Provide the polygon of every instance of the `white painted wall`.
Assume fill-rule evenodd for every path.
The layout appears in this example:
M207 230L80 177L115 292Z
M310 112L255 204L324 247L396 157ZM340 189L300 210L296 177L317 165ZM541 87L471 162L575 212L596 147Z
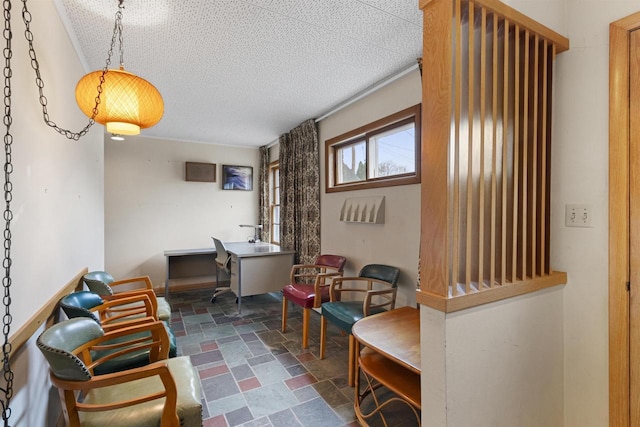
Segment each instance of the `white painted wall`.
M425 306L421 307L421 330L423 402L423 424L429 426L519 427L564 426L563 397L564 386L563 369L563 288L558 287L454 313L446 314Z
M608 422L608 175L608 91L609 27L610 23L640 10L640 2L633 0L608 1L604 0L572 0L549 2L510 0L509 4L568 37L571 43L570 50L558 56L555 73L553 125L552 202L552 229L551 254L554 268L568 272L568 285L564 288L565 374L565 427L607 426ZM593 208L593 228L564 228L564 206L573 203L590 204Z
M324 145L325 141L421 102L421 84L419 72L416 70L376 92L319 122L319 129L321 169L321 253L342 254L347 257L346 274L357 274L361 267L372 262L396 266L401 269L397 302L397 306L415 305L415 291L417 283L417 271L419 244L420 216L420 184L333 193L326 193L325 188ZM363 197L369 196L385 196L385 224L362 224L341 222L339 219L342 206L346 198Z
M165 281L166 269L164 250L171 250L214 247L210 236L215 236L224 241L245 241L253 233L253 229L239 228L239 224L256 224L258 220L258 181L259 151L254 148L242 148L218 145L156 139L137 136L120 143L105 137L105 225L106 238L105 257L106 270L115 277L130 277L136 275L149 275L155 287L161 287ZM254 174L254 191L221 190L221 172L223 164L252 166ZM185 182L185 161L216 163L217 183Z
M11 178L14 184L12 236L12 271L13 284L11 289L13 322L11 328L12 335L64 285L81 270L89 265L101 267L104 261L103 126L95 125L86 137L77 142L68 140L44 124L33 70L30 66L20 9L15 2L12 9L13 45L12 111L14 116L12 131L14 138L12 153L14 172ZM89 121L76 106L74 93L75 85L84 72L59 18L52 0L40 0L27 3L32 13L32 30L48 103L50 118L62 127L78 131ZM15 376L10 425L20 427L53 426L61 410L56 393L51 391L48 376L48 366L33 343L40 331L11 361Z

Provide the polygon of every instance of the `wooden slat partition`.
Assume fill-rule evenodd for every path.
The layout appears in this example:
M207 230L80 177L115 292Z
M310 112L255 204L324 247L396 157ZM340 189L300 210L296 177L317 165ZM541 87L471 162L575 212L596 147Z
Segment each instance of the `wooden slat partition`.
M570 44L567 39L496 0L423 0L419 3L424 15L423 58L423 123L428 124L422 128L422 165L421 288L418 293L418 301L446 311L456 310L567 282L565 274L552 271L549 260L551 94L553 63L556 53L567 50Z

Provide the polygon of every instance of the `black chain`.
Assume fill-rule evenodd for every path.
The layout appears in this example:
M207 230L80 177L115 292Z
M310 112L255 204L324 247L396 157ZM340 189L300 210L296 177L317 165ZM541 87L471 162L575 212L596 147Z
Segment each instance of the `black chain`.
M13 139L10 130L12 122L11 107L11 82L12 72L11 65L12 49L11 45L12 35L10 19L11 0L3 0L5 25L3 31L3 36L5 40L5 46L3 53L5 64L3 72L4 80L4 115L3 120L6 130L4 137L5 156L4 171L4 196L5 204L4 217L5 221L4 240L4 256L2 265L4 269L4 275L2 283L4 289L3 304L4 308L3 323L3 331L4 341L2 350L3 356L3 375L6 387L0 388L3 396L0 400L2 407L2 417L5 427L9 427L9 419L11 415L10 401L13 395L13 382L14 374L10 366L10 356L12 347L9 341L9 335L12 319L10 311L11 295L10 297L11 277L10 271L11 265L11 234L10 227L13 216L11 209L12 193L12 183L10 178L13 168L11 154Z
M9 427L9 419L11 415L10 401L13 396L13 386L14 374L10 365L10 359L12 348L9 337L12 320L10 309L11 301L10 289L12 284L11 271L12 260L11 255L12 236L11 231L11 222L13 218L11 207L13 186L11 180L11 175L13 171L12 156L13 137L11 133L12 118L11 105L11 82L12 74L11 61L12 57L11 0L3 0L3 7L4 23L3 36L5 43L3 54L5 65L3 70L4 84L4 112L3 121L6 131L3 138L5 151L4 174L4 195L5 207L3 216L5 221L4 238L4 256L2 262L4 273L2 284L4 291L2 303L4 310L2 318L2 334L4 338L2 349L4 387L0 387L0 404L5 427ZM108 70L116 40L116 35L119 34L121 66L123 61L122 54L122 18L123 0L119 0L119 8L116 14L116 21L113 35L105 66L100 77L100 82L97 89L96 103L88 124L79 132L73 132L59 127L49 117L47 109L47 99L44 94L44 83L41 77L38 60L33 45L33 34L30 29L31 15L27 8L27 0L23 0L22 16L25 26L25 37L29 45L29 54L32 66L36 75L36 84L39 90L39 101L42 107L44 121L49 126L69 139L76 140L85 135L94 123L98 110L104 77Z
M22 16L25 26L25 37L28 43L31 66L35 72L36 78L36 82L39 92L39 101L41 105L44 121L49 126L69 139L78 140L86 134L95 122L95 118L98 114L98 108L101 101L100 97L103 91L102 86L105 81L105 76L111 63L111 59L117 36L119 34L121 62L122 64L122 26L121 22L122 18L123 0L119 0L119 8L115 15L116 17L112 39L105 65L100 76L95 103L89 123L79 132L73 132L60 127L53 121L49 117L47 107L48 101L44 93L44 83L41 77L39 65L33 43L34 38L30 28L32 18L30 13L27 8L27 0L21 0L23 4L22 11Z

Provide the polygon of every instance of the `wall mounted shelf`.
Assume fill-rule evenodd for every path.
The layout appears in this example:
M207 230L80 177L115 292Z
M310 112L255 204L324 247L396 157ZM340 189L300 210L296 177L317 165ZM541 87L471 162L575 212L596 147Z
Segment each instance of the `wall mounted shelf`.
M373 197L351 198L345 199L340 215L340 221L349 222L380 224L384 224L384 196L375 196Z

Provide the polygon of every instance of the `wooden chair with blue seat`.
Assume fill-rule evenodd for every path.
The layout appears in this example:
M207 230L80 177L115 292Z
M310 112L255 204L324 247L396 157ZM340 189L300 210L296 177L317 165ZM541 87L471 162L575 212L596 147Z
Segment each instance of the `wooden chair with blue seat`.
M126 297L108 301L104 301L101 296L89 291L78 291L65 296L59 300L59 305L68 318L89 318L109 332L134 325L160 321L152 311L148 296L143 294ZM149 363L149 353L144 351L128 352L109 359L96 368L98 373L102 374L145 365ZM168 341L168 357L177 357L177 342L174 333L165 320L160 322L164 326ZM117 351L108 347L102 347L96 357ZM120 307L127 307L126 311ZM112 344L120 344L116 342Z
M83 276L83 280L89 290L103 297L104 300L109 299L125 297L142 293L148 295L152 303L156 307L158 318L167 322L171 321L171 308L169 302L163 297L156 296L152 283L149 276L139 276L116 280L108 273L104 271L92 271L87 273Z
M200 383L197 374L188 357L167 359L167 338L163 324L157 321L130 326L106 333L95 321L84 318L74 318L54 324L37 338L37 345L49 364L51 382L58 389L66 425L72 427L123 426L202 427L202 411ZM118 350L119 354L146 350L150 356L150 363L145 366L107 374L97 374L99 366L114 356L112 354L99 358L93 358L102 345L116 341L123 343ZM125 344L129 336L132 343ZM143 341L140 336L146 337Z
M329 293L330 279L337 276L342 276L346 258L338 255L323 254L317 257L314 264L299 264L293 265L290 274L290 283L285 286L282 291L282 332L286 332L288 308L288 301L300 306L303 308L303 327L302 348L308 348L308 338L310 311L315 308L319 308L322 303L329 301Z
M397 267L379 264L370 264L363 267L357 276L349 277L334 277L330 286L330 301L322 304L321 315L320 359L324 359L326 348L326 340L327 320L349 335L348 385L354 386L356 362L356 341L351 332L354 324L363 317L394 309L397 291L397 282L399 278L400 271Z

